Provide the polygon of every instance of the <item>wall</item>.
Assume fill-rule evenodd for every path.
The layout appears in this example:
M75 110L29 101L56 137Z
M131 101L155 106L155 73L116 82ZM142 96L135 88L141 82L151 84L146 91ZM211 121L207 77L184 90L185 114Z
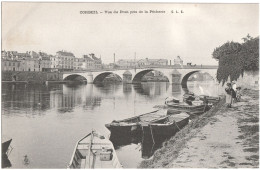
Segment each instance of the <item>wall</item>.
M243 78L241 75L239 78L236 82L237 86L239 86L243 88L248 88L258 90L259 88L259 71L255 72L244 72Z
M2 81L13 81L15 76L17 82L18 81L24 81L36 83L42 83L46 81L61 81L63 80L62 77L63 74L62 73L54 72L37 72L19 71L2 71Z

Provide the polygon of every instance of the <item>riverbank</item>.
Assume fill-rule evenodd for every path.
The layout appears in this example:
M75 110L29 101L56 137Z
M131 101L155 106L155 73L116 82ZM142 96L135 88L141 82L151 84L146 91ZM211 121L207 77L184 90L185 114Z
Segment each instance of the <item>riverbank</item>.
M259 94L258 96L259 91L255 90L243 90L242 101L234 104L232 108L226 108L223 101L222 101L209 111L202 115L192 120L188 125L169 140L163 144L162 148L156 151L153 158L149 160L142 161L138 168L259 168Z
M30 71L32 72L26 71L2 71L1 74L2 78L2 82L14 82L12 83L19 82L24 82L40 84L47 82L45 81L54 82L59 82L63 81L63 73L57 72L36 72Z

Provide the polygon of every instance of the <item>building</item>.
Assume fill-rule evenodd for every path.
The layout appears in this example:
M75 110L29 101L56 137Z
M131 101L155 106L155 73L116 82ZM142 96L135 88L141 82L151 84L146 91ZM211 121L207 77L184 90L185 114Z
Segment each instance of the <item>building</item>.
M85 64L85 69L94 69L95 68L94 64L94 60L87 55L85 55L83 56Z
M51 71L51 62L50 55L47 55L49 54L43 52L39 52L39 57L40 71Z
M135 60L133 59L121 59L117 61L116 65L120 66L118 67L121 68L131 68L135 66L137 66L137 64Z
M17 60L3 59L1 61L1 66L3 71L21 71L22 67L21 69L21 61Z
M80 70L95 69L99 69L103 68L102 62L100 58L95 57L95 54L84 55L83 58L76 58L73 53L68 52L64 51L58 51L55 56L47 54L48 53L42 52L28 51L25 53L20 53L16 51L1 51L2 69L2 70L11 71L65 71Z
M64 51L60 51L56 52L56 58L58 61L58 65L56 65L60 71L72 71L74 67L74 61L75 57L73 53L68 52Z
M177 56L176 60L175 58L174 61L174 65L181 65L182 67L183 63L183 60L179 57L181 56Z
M75 58L74 61L74 70L85 70L86 69L86 65L85 60L84 58Z
M97 69L101 69L102 67L102 63L101 58L98 58L94 56L96 55L92 53L90 54L89 54L93 60L94 62L94 68Z
M137 61L139 67L140 66L149 66L154 65L152 66L164 65L168 65L168 60L166 59L151 59L145 58L147 59L142 59Z
M152 66L159 66L166 65L164 66L168 65L168 60L166 59L149 59L147 58L145 59L136 60L132 59L121 59L117 61L117 65L121 68L131 68L135 67Z
M51 67L51 71L58 71L59 67L59 61L57 57L52 55L50 55Z

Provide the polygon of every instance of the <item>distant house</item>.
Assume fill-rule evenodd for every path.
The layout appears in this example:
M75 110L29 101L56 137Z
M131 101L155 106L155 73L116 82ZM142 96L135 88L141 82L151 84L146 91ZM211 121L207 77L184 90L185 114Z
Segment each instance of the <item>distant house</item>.
M59 64L58 62L58 66L59 70L64 71L72 71L74 67L74 59L75 57L73 53L64 51L58 51L57 53L56 51L56 56L58 60Z
M137 65L135 60L133 59L121 59L117 61L116 64L117 66L118 64L119 68L129 68L133 67Z
M49 54L43 52L39 52L39 59L40 67L40 71L51 71L51 60L50 55L47 55Z
M117 61L117 65L121 68L129 68L134 67L151 66L168 65L168 60L166 59L149 59L148 58L144 59L137 60L131 59L121 59Z
M181 65L182 67L183 63L183 60L179 57L181 56L177 56L176 60L175 58L174 61L174 65Z
M92 53L90 54L89 54L93 60L94 61L94 65L95 69L101 69L102 67L102 63L101 58L98 58L94 56L96 55Z
M21 71L21 61L15 60L6 59L2 59L1 63L1 67L3 71Z
M84 60L85 64L85 68L88 69L94 69L95 68L94 61L94 60L87 55L83 55Z
M74 61L74 70L85 70L86 68L85 59L83 58L75 58Z

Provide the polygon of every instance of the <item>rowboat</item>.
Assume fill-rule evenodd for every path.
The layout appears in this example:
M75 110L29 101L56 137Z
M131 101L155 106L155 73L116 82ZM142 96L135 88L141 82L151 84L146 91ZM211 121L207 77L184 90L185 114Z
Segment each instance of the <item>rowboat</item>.
M206 104L196 105L189 105L185 103L175 104L177 103L166 103L166 106L175 110L179 110L189 113L197 114L201 114L208 110L209 108L210 107Z
M2 143L2 155L5 154L7 154L9 147L11 143L12 139L10 139Z
M77 142L70 162L68 166L68 169L82 169L89 168L87 169L94 168L110 168L108 169L117 168L122 168L122 166L119 161L117 156L113 145L111 141L110 141L106 138L98 133L94 130L92 130L89 134L85 136Z
M188 124L190 115L184 112L183 112L179 114L168 115L166 120L162 122L163 121L154 121L146 124L142 124L142 128L144 129L144 132L149 134L150 133L153 139L153 141L158 141L158 140L162 141L174 135L181 129L186 125Z
M165 103L171 102L178 103L180 102L179 99L176 98L172 96L171 97L167 97L165 100Z
M205 95L201 95L199 96L200 100L204 100L206 98L207 99L209 103L218 103L220 101L220 97L209 96Z
M161 119L165 119L166 112L163 110L156 110L154 111L136 116L129 118L115 121L115 120L108 124L105 124L105 127L111 132L111 136L118 136L122 137L123 136L128 137L135 136L135 137L139 135L139 137L142 133L141 125L140 124L144 122L149 122L155 120Z

